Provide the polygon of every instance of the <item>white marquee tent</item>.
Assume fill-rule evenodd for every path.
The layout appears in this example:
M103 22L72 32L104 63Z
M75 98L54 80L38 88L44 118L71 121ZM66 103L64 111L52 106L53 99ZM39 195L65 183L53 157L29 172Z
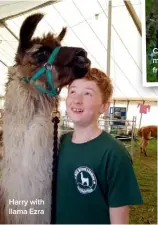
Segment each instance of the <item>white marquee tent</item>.
M83 47L87 50L93 66L101 69L107 72L107 44L108 22L108 0L62 0L60 1L0 1L0 95L3 96L5 92L4 85L7 79L7 66L10 66L14 64L14 57L18 44L19 30L23 21L27 16L36 12L43 12L45 15L44 19L40 22L35 32L34 36L40 36L45 32L51 31L58 34L64 25L69 28L62 45ZM123 0L112 0L112 24L111 47L111 70L110 77L112 78L114 87L114 93L113 100L121 101L126 100L141 102L144 100L155 105L158 98L158 87L143 87L142 68L142 38L137 29L125 5ZM142 20L142 4L141 0L132 0L131 2L141 22ZM61 95L64 99L66 93L66 89L63 89ZM154 113L156 113L156 107Z

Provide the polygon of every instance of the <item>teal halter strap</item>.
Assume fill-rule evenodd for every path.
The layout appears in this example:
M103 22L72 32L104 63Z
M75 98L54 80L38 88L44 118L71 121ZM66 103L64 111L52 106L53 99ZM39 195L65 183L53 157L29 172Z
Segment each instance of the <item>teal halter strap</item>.
M55 95L59 94L60 91L56 90L53 83L52 76L52 64L53 64L56 57L59 52L60 48L61 47L56 47L50 56L47 63L43 64L45 65L43 66L33 75L31 79L27 78L28 77L23 77L23 80L27 82L28 83L32 80L33 85L42 92L51 96L55 96ZM35 81L40 78L43 74L46 74L47 80L49 84L50 88L50 90L48 90L37 84L36 83Z

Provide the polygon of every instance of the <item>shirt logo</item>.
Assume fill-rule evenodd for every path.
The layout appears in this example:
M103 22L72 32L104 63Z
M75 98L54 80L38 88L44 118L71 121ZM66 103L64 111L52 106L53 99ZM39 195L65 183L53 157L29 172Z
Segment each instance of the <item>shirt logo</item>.
M83 166L84 167L80 167L76 169L74 173L75 179L77 186L78 191L83 194L87 194L91 193L96 189L97 181L96 177L94 173L90 168Z

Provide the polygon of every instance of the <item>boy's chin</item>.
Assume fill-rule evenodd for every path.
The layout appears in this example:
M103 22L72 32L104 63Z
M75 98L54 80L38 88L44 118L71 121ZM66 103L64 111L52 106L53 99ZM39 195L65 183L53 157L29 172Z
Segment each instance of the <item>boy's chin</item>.
M69 115L69 117L75 126L76 125L84 123L83 122L81 118L77 118L74 116Z
M82 124L83 121L79 119L73 118L71 119L74 124Z
M75 127L83 127L84 128L90 125L88 121L86 120L87 121L79 120L75 119L77 120L72 120Z

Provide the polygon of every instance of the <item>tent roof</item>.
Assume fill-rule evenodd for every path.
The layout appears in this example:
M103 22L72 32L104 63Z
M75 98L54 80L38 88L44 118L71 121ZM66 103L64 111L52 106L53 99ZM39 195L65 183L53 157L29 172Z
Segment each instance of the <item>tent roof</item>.
M56 2L52 1L50 2L42 1L25 2L15 1L11 3L7 2L3 6L0 2L0 14L2 19L9 16L9 11L14 15L38 6L45 2L47 4L28 13L12 18L6 20L7 29L0 25L0 60L3 62L0 62L0 94L4 95L4 84L6 80L6 69L4 63L8 66L13 65L15 53L18 45L19 29L24 19L29 15L35 12L41 12L45 13L45 17L39 24L35 32L34 36L40 36L45 32L51 31L58 35L64 25L68 27L68 31L62 45L83 47L88 51L88 55L91 60L93 66L101 69L106 72L107 68L107 27L108 21L107 17L108 13L108 0L65 0ZM111 67L111 72L110 77L112 78L114 86L114 99L124 99L128 100L132 99L149 100L153 100L158 99L158 92L157 88L151 87L143 87L142 84L143 81L141 53L141 47L142 39L135 25L122 0L115 1L112 1L112 20ZM138 16L141 20L142 6L140 0L133 0L131 1ZM14 37L8 30L8 29L14 33Z
M20 0L16 1L4 1L0 2L0 20L5 20L11 18L12 18L19 15L27 12L33 10L35 10L40 7L40 8L46 5L52 4L53 2L57 2L55 1L40 1L42 0L34 1L27 1Z

